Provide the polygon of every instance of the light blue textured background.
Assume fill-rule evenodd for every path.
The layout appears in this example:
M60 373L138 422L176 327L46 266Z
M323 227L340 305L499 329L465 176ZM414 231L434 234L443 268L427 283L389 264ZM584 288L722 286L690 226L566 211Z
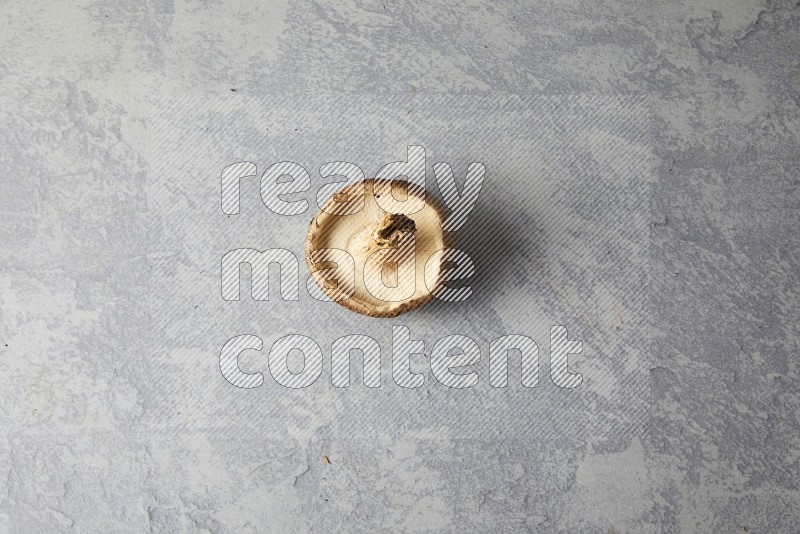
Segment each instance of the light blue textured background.
M326 434L332 427L349 429L344 435L334 432L332 440L395 438L416 431L434 432L450 438L524 440L532 450L545 444L571 447L590 439L622 443L636 436L647 416L649 353L648 313L649 198L651 186L650 111L645 98L613 96L542 96L415 94L298 96L294 94L244 95L166 95L159 103L152 122L151 177L146 190L159 235L147 245L151 250L169 252L181 266L142 289L141 306L159 312L170 330L152 332L149 325L141 325L140 335L158 337L155 349L181 351L195 355L170 357L163 381L167 387L183 369L200 366L199 372L210 379L217 363L213 357L228 338L244 333L261 336L267 350L242 355L240 363L247 372L266 371L267 352L277 339L291 333L309 336L322 346L328 361L332 341L346 334L369 334L383 346L384 387L379 391L354 386L348 391L330 391L330 364L318 384L306 392L288 392L270 379L261 391L237 392L220 379L194 391L165 387L175 404L195 403L227 428L260 420L258 428L310 425L295 418L276 418L262 407L284 401L329 406L330 412L306 430ZM318 175L321 164L338 158L358 163L369 177L385 164L406 157L407 145L418 144L426 149L428 193L435 197L439 191L431 165L447 160L462 183L469 162L482 162L487 170L481 195L465 225L454 233L455 245L469 254L475 265L472 297L465 302L436 302L390 321L360 316L336 304L316 302L306 291L305 240L309 222L316 212L316 189L332 180ZM414 356L412 370L426 373L426 385L417 391L403 391L391 378L392 325L407 325L414 339L424 340L428 357L437 339L454 333L471 337L483 351L478 387L470 391L452 391L434 381L427 358ZM276 284L270 288L270 302L251 301L247 281L240 301L223 301L220 294L220 260L227 251L242 248L284 248L301 262L300 298L295 302L279 300ZM489 342L508 333L530 336L541 346L540 386L532 390L521 387L519 355L511 358L509 388L493 391L489 384ZM311 175L312 190L290 196L310 203L306 213L285 217L267 210L259 196L259 177L272 163L284 160L301 163ZM566 325L571 338L583 341L584 353L571 358L571 370L586 374L586 385L573 391L560 390L549 379L550 326ZM257 176L241 179L239 215L226 215L220 208L220 170L241 160L258 162ZM226 418L232 399L248 407L248 421Z
M800 402L797 395L800 162L800 9L796 1L767 0L489 2L293 2L72 1L4 1L0 7L0 348L0 531L288 531L373 531L385 526L404 531L793 532L800 521ZM184 248L187 224L217 224L218 206L207 206L200 187L220 170L199 166L195 185L160 174L165 162L154 125L165 123L163 95L268 101L271 94L318 98L345 92L366 95L446 95L473 94L491 101L516 93L556 99L582 94L599 103L618 97L647 102L652 181L646 229L650 274L639 295L649 296L649 346L638 362L647 364L642 424L628 427L619 441L591 433L563 440L456 435L435 425L401 426L397 402L416 403L420 393L392 388L396 411L366 410L358 430L336 417L359 391L338 391L324 383L307 395L263 395L263 406L223 383L205 341L209 319L240 320L249 305L256 316L264 303L211 309L204 284L216 285L217 252ZM406 137L387 142L377 164L400 157ZM426 384L427 402L451 402L441 386ZM295 247L289 222L274 246ZM614 413L613 406L585 416L591 425ZM278 157L265 149L256 155L260 169ZM470 390L491 406L491 389ZM325 350L334 325L317 334ZM364 436L368 416L381 432ZM485 309L503 316L503 307L485 302ZM252 333L263 335L264 326L254 317ZM221 153L220 166L240 158ZM471 329L484 323L467 315ZM344 333L366 332L360 323Z

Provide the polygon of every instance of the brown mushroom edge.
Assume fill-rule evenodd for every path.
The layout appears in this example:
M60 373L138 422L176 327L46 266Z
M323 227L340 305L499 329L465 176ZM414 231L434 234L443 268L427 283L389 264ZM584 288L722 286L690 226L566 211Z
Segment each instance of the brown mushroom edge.
M348 194L363 184L365 188L365 195L373 195L375 179L367 179L361 182L351 184L339 190L325 201L320 209L310 222L305 243L305 260L317 286L327 295L333 299L333 289L325 287L323 278L317 274L316 264L311 261L311 253L315 250L314 241L319 234L319 220L338 216L327 212L322 208L331 209L336 202L335 198L343 194ZM378 318L389 318L396 317L419 307L431 300L434 295L426 288L425 293L402 302L395 307L385 310L377 310L363 304L351 298L344 300L333 300L338 304L352 311L362 315ZM445 219L447 212L441 203L427 195L423 192L424 198L417 194L417 198L422 198L427 205L433 208L438 216L440 223ZM443 248L453 248L453 236L442 231ZM442 282L442 269L440 264L438 277L435 287L439 286ZM409 195L416 194L409 190Z

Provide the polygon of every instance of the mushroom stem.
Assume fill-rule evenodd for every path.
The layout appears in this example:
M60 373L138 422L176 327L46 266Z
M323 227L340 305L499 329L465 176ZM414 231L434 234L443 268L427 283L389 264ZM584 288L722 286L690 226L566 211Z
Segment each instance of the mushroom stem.
M404 214L396 214L384 213L380 222L373 232L372 237L379 248L391 248L396 246L409 235L413 235L416 230L416 226L415 222Z

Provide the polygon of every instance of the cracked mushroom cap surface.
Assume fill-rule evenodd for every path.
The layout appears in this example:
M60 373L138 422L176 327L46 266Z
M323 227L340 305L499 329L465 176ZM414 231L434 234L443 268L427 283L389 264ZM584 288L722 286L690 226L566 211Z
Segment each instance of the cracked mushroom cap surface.
M424 204L421 210L407 215L385 211L375 198L392 193L386 183L369 179L348 185L326 200L310 223L305 245L305 258L317 287L330 299L355 312L372 317L394 317L418 307L431 299L434 291L441 282L442 254L436 252L451 246L441 227L445 213L440 205L426 196L424 190L405 189L409 197L414 196L418 205ZM341 252L346 252L352 258L352 262Z

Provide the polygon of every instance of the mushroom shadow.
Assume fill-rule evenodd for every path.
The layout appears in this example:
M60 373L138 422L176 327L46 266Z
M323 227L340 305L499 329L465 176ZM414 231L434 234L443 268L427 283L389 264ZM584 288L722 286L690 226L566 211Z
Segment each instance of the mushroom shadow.
M450 311L485 308L498 291L506 291L524 284L526 279L540 270L543 264L540 243L541 230L532 217L509 210L495 203L484 205L479 203L462 228L455 233L453 246L469 255L474 265L474 275L467 279L445 283L449 287L471 286L472 295L464 302L448 302L436 299L421 308L420 313L439 314L446 310Z

